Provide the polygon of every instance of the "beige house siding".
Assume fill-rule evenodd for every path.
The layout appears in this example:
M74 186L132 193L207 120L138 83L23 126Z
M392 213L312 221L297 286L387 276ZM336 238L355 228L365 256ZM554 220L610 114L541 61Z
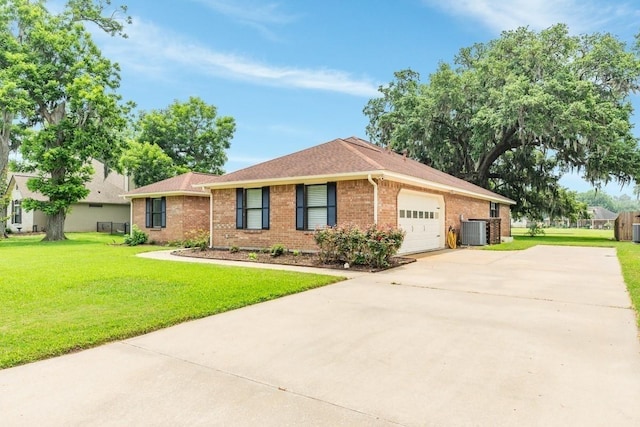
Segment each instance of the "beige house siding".
M258 249L267 248L274 244L282 244L289 249L294 250L313 251L317 250L312 231L296 230L295 217L295 185L280 185L270 187L270 222L268 230L252 230L236 229L236 189L213 189L214 208L212 220L213 234L213 247L226 248L233 246L250 249ZM445 228L451 226L460 230L461 214L464 219L489 217L490 202L458 195L435 191L427 191L422 188L383 180L378 182L378 225L398 227L397 208L398 195L401 189L406 189L444 196L446 221ZM337 221L339 226L354 225L364 228L374 223L374 186L367 180L337 181ZM502 220L501 235L510 237L509 216L509 205L500 205L500 212Z
M20 223L12 223L13 213L14 213L12 209L13 205L11 201L19 200L22 201L23 197L22 193L12 184L12 186L8 190L12 196L8 206L7 212L9 216L7 223L8 228L10 229L12 233L38 231L42 231L42 229L46 224L47 216L41 211L30 211L28 212L22 207L22 218ZM34 228L35 225L38 228Z
M82 204L73 204L70 212L67 215L65 223L65 232L76 232L97 231L97 222L129 223L130 218L130 207L128 204L124 205L102 204Z

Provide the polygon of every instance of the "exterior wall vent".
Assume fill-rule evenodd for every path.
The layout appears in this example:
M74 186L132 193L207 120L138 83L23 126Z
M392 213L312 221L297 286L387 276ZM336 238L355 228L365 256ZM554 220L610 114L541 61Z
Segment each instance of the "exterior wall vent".
M486 235L486 221L461 221L461 239L462 245L483 246L487 244Z
M635 243L640 243L640 223L634 223L632 226L632 241Z

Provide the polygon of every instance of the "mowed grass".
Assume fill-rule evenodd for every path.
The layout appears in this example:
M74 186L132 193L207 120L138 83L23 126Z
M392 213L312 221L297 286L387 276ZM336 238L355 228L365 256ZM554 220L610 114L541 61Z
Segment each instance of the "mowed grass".
M570 229L551 228L545 229L545 235L531 237L527 235L528 229L520 228L512 228L513 242L489 246L485 249L492 250L522 250L537 245L589 246L598 247L611 247L616 249L618 259L620 263L624 279L634 308L637 315L640 310L640 244L629 242L619 242L614 239L614 232L610 230ZM637 316L637 324L640 329L640 316Z
M141 334L191 319L195 319L340 281L338 277L269 270L153 260L136 257L138 253L162 248L147 246L129 247L112 243L121 243L123 238L89 233L70 234L65 242L40 242L41 237L14 237L0 242L0 369L95 346L107 342Z

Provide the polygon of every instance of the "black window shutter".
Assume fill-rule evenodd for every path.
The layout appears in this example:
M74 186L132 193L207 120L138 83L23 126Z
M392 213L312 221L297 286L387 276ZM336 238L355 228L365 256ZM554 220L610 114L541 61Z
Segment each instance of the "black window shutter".
M152 203L152 199L150 198L146 198L146 204L145 225L146 229L151 227L151 223Z
M335 182L327 183L327 226L333 227L337 225L337 190Z
M305 197L304 192L305 188L303 184L297 184L296 187L296 230L305 230Z
M161 226L162 228L166 228L166 197L162 197L161 200Z
M262 190L262 229L269 229L270 209L269 205L270 199L270 187L263 187Z
M236 188L236 229L244 229L243 212L243 208L244 204L243 199L244 193L244 189L240 188Z
M12 200L11 203L11 223L14 224L15 222L15 200Z

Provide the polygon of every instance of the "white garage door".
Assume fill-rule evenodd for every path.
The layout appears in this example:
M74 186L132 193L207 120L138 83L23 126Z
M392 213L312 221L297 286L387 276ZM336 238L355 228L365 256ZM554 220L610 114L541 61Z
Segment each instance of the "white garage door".
M444 210L444 201L442 196L428 194L407 190L401 190L398 196L398 226L406 232L405 238L399 252L400 254L413 253L443 248L445 241L444 219L445 215Z

